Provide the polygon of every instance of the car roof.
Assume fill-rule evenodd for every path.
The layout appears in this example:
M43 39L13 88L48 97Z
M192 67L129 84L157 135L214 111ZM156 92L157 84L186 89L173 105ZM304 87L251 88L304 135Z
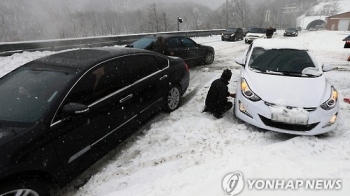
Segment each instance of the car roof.
M186 36L174 34L160 34L158 35L150 35L145 37L150 38L155 38L155 39L160 36L164 37L165 39L175 37L188 37Z
M145 53L154 53L146 50L139 49L119 47L105 47L103 48L79 49L62 52L51 55L37 59L29 63L30 65L39 66L54 66L60 68L83 69L88 68L96 64L115 57L122 56L130 54Z
M257 39L252 43L254 47L261 47L268 50L269 49L286 49L305 50L309 50L303 44L294 40L286 39L281 39L276 38L272 39Z

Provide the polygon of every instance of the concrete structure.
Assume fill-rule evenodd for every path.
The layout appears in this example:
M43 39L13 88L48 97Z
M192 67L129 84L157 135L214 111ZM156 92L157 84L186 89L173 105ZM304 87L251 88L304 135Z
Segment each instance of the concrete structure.
M317 28L316 27L316 25L323 26L321 25L325 25L327 16L323 15L315 16L306 16L304 15L297 18L297 26L299 26L303 29Z
M342 31L350 31L350 12L346 12L344 13L339 14L331 16L330 16L326 18L327 22L326 27L327 30Z

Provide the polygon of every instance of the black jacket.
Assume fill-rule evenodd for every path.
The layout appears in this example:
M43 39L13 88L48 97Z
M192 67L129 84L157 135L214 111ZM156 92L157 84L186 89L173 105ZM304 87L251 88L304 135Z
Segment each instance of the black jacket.
M228 100L227 98L230 94L228 91L228 86L226 85L230 84L225 80L226 79L220 78L212 82L212 83L208 92L205 102L206 107L213 108L218 108L218 109L223 107L227 104Z
M166 48L165 44L161 41L160 40L156 40L153 45L153 49L151 49L155 52L157 52L163 54L167 54Z
M266 35L267 37L271 37L273 35L274 31L274 30L269 28L269 29L266 30Z

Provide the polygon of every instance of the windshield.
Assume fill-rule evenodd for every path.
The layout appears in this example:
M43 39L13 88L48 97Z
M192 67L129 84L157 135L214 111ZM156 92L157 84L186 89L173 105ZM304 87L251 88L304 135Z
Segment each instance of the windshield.
M35 122L42 116L44 112L57 96L72 76L66 73L51 71L21 68L7 75L0 80L0 121L21 122Z
M301 76L304 69L309 67L316 68L314 63L307 52L307 51L303 50L283 49L278 49L266 50L260 47L257 47L253 49L248 65L250 68L266 73L280 73L284 75L297 75Z
M262 28L252 28L250 32L253 33L266 33L266 29Z
M228 32L236 32L237 28L230 28L225 30Z
M296 31L296 28L289 28L286 30L292 31Z
M132 44L133 48L137 48L144 49L153 42L156 41L156 38L152 38L146 37L148 38L142 38L136 41Z

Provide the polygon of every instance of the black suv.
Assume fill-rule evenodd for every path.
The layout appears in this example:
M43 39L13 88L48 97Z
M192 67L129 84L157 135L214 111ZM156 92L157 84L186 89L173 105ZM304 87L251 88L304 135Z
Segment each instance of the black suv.
M189 71L187 66L181 58L167 56L145 50L117 47L113 48L83 49L68 51L41 58L30 62L12 71L0 79L0 196L22 195L31 196L48 196L50 191L50 185L56 184L62 187L76 177L137 130L140 125L162 110L170 112L178 108L182 97L189 85Z
M226 40L231 41L243 40L244 36L243 29L241 28L229 28L227 29L222 33L221 40L224 41Z

